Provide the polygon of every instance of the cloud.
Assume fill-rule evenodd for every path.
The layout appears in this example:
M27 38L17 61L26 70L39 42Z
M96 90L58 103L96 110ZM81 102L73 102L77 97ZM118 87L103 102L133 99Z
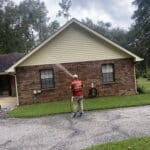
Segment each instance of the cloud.
M76 18L80 20L85 18L88 17L90 18L95 22L99 21L97 20L102 20L106 22L111 22L115 27L118 26L123 28L126 29L130 26L132 22L131 17L135 9L135 7L131 4L133 0L127 0L123 1L119 0L72 0L71 15ZM59 9L59 5L57 4L61 1L59 0L42 0L44 1L49 12L49 15L52 20L56 19L56 15ZM57 18L63 25L64 21L64 20L60 18ZM13 1L19 2L19 0L15 0Z
M72 14L78 17L79 18L89 17L90 18L96 22L98 20L102 20L107 22L111 22L114 26L118 26L126 29L130 26L132 22L131 17L135 9L133 5L131 4L133 0L119 1L121 0L92 0L94 1L89 0L85 0L84 1L84 3L86 3L86 5L81 4L80 6L80 0L72 0L74 1L72 2L76 1L76 5L74 7L76 8L72 8ZM82 3L83 1L83 0L82 0L81 1ZM74 11L77 10L79 11ZM78 2L78 6L77 4Z

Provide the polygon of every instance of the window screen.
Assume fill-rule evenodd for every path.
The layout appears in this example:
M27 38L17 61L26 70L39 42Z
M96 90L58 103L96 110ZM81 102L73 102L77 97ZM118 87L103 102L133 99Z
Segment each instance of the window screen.
M43 89L47 89L54 88L54 81L53 70L42 70L40 71L41 83L41 88Z
M103 82L107 83L108 82L113 82L114 80L114 65L112 64L103 64L102 66L102 70Z

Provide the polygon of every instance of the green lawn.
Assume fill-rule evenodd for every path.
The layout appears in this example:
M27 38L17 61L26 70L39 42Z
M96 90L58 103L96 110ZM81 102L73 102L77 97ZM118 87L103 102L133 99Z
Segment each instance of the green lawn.
M150 104L150 94L142 94L140 95L126 96L108 97L103 97L91 99L86 99L84 102L84 110L90 110L103 109L107 109L123 107L138 106L142 105L146 105ZM71 110L70 105L70 101L61 101L57 102L52 102L40 104L36 104L23 106L20 106L13 110L14 111L9 112L9 116L14 117L35 117L48 115L60 113L70 112Z
M138 78L138 84L143 85L145 88L147 94L136 95L130 96L125 96L107 97L102 97L91 99L86 99L84 102L84 110L91 110L104 109L108 109L117 108L134 106L149 105L150 103L150 81L148 81L145 79L140 78L139 80ZM54 114L69 112L71 112L70 101L68 100L64 101L54 102L39 104L35 104L31 105L21 106L18 107L12 111L8 113L10 117L36 117Z
M144 89L145 93L150 93L150 81L149 81L145 78L140 78L137 80L137 84L144 87Z
M117 142L114 142L101 145L97 145L90 148L84 149L87 150L150 150L150 137L145 137L141 138L134 138L130 139Z
M122 141L110 143L99 145L94 146L86 149L87 150L150 150L150 137L145 137L141 138L135 138ZM137 103L141 104L146 102L145 100L147 99L148 104L150 101L150 81L144 78L140 78L137 80L137 84L144 87L144 93L148 93L147 94L137 95L135 96L123 97L123 99L122 99L124 103L123 105L126 106L132 104L130 105L134 104L133 105ZM116 104L116 100L119 100L117 99L119 98L115 99L115 106ZM129 102L128 104L126 103Z

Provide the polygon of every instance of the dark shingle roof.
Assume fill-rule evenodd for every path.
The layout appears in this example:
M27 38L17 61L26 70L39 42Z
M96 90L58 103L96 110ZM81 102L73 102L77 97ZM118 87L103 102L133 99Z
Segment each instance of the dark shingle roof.
M11 53L7 54L0 54L0 73L2 73L3 72L15 63L25 55L24 53Z

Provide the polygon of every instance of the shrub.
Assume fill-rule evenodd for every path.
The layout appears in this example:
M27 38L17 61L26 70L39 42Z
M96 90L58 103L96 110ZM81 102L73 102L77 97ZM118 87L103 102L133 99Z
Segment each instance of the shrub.
M143 73L142 77L145 78L147 78L147 74L145 73Z
M145 90L143 86L137 85L137 91L140 95L141 94L145 93Z
M150 71L148 71L146 75L148 81L149 79L150 81Z
M135 71L136 75L136 79L138 79L140 76L140 72L137 68Z

